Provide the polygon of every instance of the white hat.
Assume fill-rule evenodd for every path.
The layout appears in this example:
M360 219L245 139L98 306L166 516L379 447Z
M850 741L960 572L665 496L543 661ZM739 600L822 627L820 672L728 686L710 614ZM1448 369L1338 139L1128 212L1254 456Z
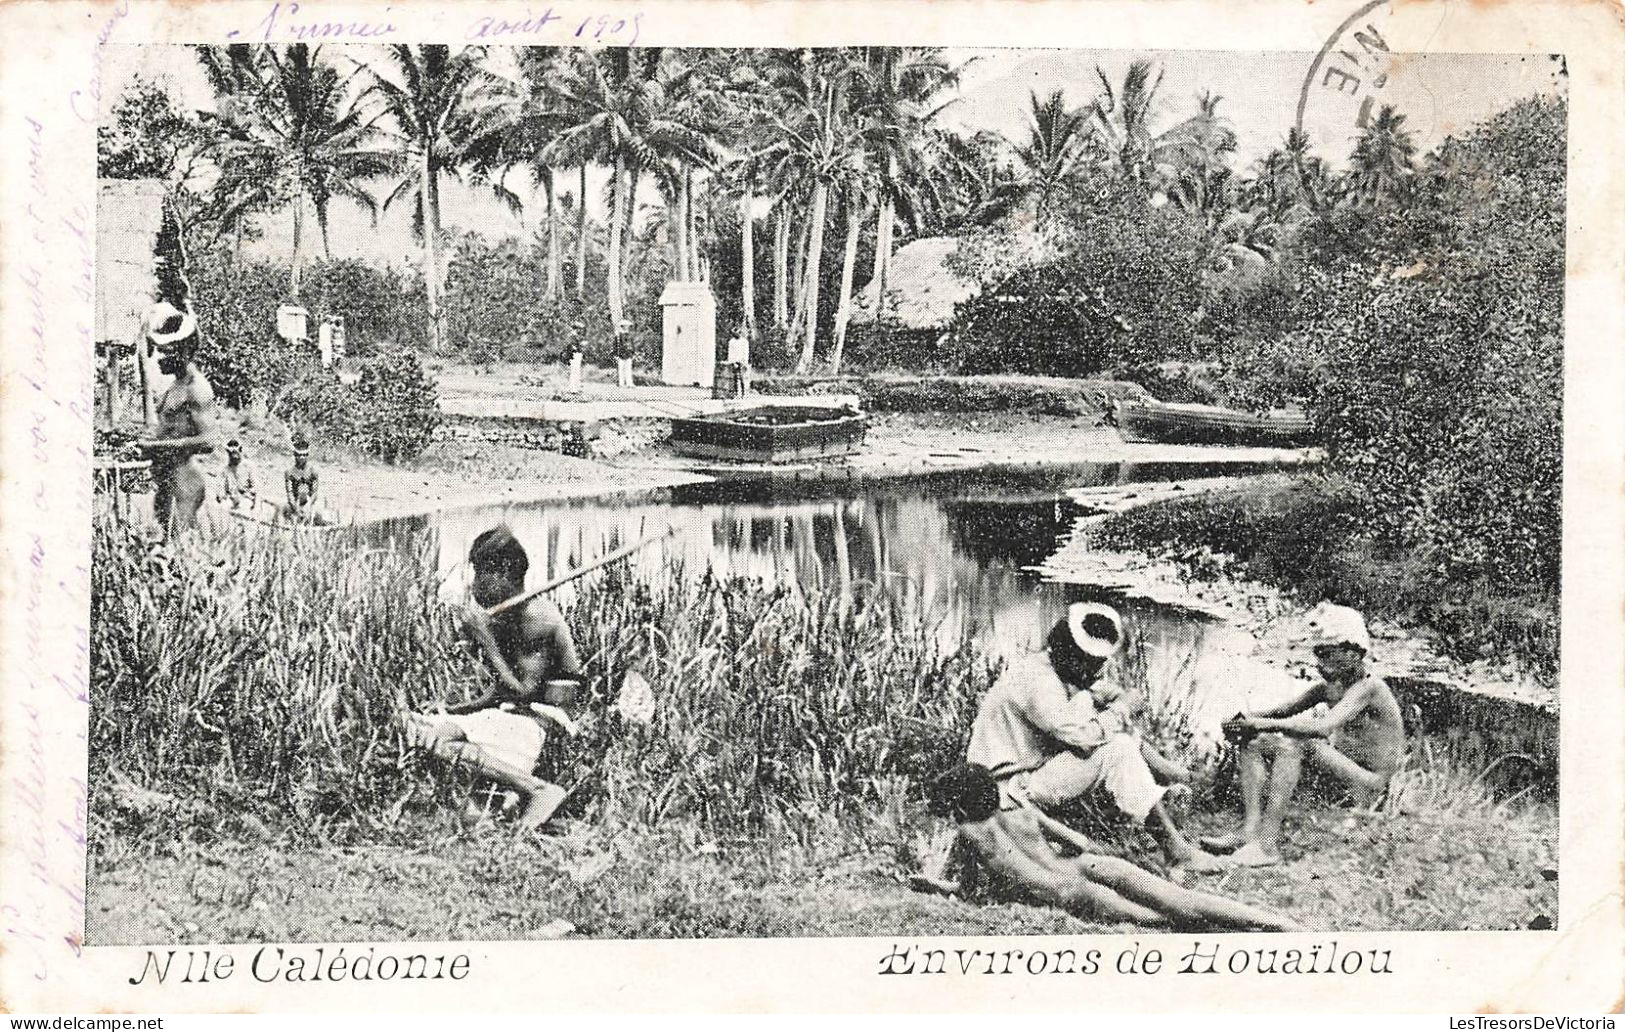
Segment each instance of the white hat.
M155 345L162 346L182 340L196 333L196 318L189 312L184 312L167 302L158 302L149 309L146 322L148 339Z
M1367 654L1371 653L1371 640L1364 618L1359 611L1348 607L1322 603L1308 614L1307 621L1311 634L1311 640L1314 647L1341 645L1349 645L1357 647Z
M1103 604L1080 602L1068 606L1067 621L1072 640L1087 655L1101 659L1111 658L1121 647L1124 638L1121 617L1114 608ZM1098 625L1103 619L1109 627L1100 629L1102 633L1092 633L1086 628L1086 624Z

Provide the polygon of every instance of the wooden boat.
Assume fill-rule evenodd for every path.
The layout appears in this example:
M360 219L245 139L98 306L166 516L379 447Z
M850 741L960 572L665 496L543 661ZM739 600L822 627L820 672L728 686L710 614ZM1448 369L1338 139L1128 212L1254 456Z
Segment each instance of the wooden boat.
M795 406L764 406L698 417L671 418L671 439L674 450L683 455L735 461L777 463L851 454L860 448L867 426L867 417L853 409L827 406L799 405Z
M1216 406L1146 401L1122 400L1115 407L1116 426L1123 441L1135 443L1201 444L1279 447L1302 447L1312 442L1313 428L1307 416L1300 411L1282 410L1259 414Z

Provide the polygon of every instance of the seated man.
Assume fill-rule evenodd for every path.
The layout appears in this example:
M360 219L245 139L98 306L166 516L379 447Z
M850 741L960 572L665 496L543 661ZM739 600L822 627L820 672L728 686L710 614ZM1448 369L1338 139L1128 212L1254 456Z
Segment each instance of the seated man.
M488 692L468 702L447 707L445 714L409 715L409 725L414 737L444 760L466 764L477 773L519 793L526 804L520 818L521 825L536 827L546 822L567 796L565 789L536 777L533 772L545 740L545 724L555 724L571 734L575 728L565 707L571 706L583 675L573 640L558 607L541 596L492 614L488 610L523 593L529 557L507 527L501 525L477 536L470 550L473 603L465 612L464 630L480 648L497 678Z
M219 501L230 509L252 513L258 499L252 472L242 462L242 444L237 438L228 439L225 447L227 460L223 472L222 487Z
M1241 717L1225 724L1226 735L1245 740L1240 759L1240 784L1244 811L1242 827L1234 834L1204 840L1204 845L1216 850L1234 849L1230 863L1248 866L1271 865L1280 862L1279 841L1283 817L1298 785L1304 758L1325 775L1339 793L1365 805L1377 800L1404 759L1405 739L1400 707L1387 684L1365 670L1371 642L1362 614L1350 608L1324 604L1309 614L1314 653L1322 680L1300 697L1250 717Z
M319 476L316 467L309 462L310 445L308 439L302 434L296 434L292 442L294 463L285 473L286 504L280 512L283 517L294 522L320 526L330 525L333 521L318 503Z
M967 753L968 762L988 768L997 781L1007 810L1023 797L1046 812L1064 808L1102 786L1121 812L1145 825L1160 842L1171 864L1201 871L1218 869L1218 860L1192 844L1178 828L1162 803L1166 789L1152 772L1154 763L1166 780L1183 772L1128 733L1134 701L1101 681L1105 663L1123 644L1122 620L1110 606L1076 602L1050 632L1044 651L1010 663L980 704Z
M1029 805L1006 808L997 782L986 768L967 763L937 784L949 811L958 824L958 844L968 864L986 871L997 893L1062 907L1082 917L1180 929L1294 931L1300 928L1285 916L1222 896L1186 889L1120 858L1094 852L1088 839ZM949 889L957 887L916 880L923 887Z

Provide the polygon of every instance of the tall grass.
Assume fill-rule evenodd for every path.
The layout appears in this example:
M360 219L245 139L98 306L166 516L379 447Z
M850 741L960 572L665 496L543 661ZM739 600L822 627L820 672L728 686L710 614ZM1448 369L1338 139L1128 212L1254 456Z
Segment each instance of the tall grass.
M596 722L575 746L582 763L597 763L607 810L651 823L693 812L718 831L749 831L787 817L808 819L855 805L878 804L946 769L961 754L978 699L994 670L973 648L944 652L919 605L864 588L852 595L797 592L748 579L686 578L673 567L656 577L619 570L583 589L570 615L598 689L590 707L596 713L626 670L639 669L657 693L656 716L647 730L611 720Z
M203 544L172 551L153 550L127 537L122 527L104 518L94 530L91 603L92 705L90 736L92 772L150 787L176 786L226 812L242 807L310 828L387 811L410 786L413 763L402 753L397 715L402 708L447 695L454 681L472 674L469 658L453 648L453 615L435 597L434 563L427 537L401 550L367 550L346 533L266 535L235 527Z
M248 810L291 829L319 832L373 831L429 792L421 763L404 748L401 713L430 701L462 697L486 682L470 653L456 644L454 611L440 599L431 536L410 534L379 550L341 532L290 537L236 531L170 556L127 540L118 524L102 520L95 528L92 606L93 703L91 733L94 776L200 799L218 811ZM581 585L567 611L590 676L579 735L551 742L543 764L577 792L576 810L651 825L691 816L722 836L775 830L810 835L830 816L899 808L916 787L961 756L976 702L995 669L974 650L944 651L919 606L874 592L801 594L746 579L694 578L672 565L658 572L610 570ZM635 668L648 677L657 698L656 714L648 727L624 722L610 707L624 673Z

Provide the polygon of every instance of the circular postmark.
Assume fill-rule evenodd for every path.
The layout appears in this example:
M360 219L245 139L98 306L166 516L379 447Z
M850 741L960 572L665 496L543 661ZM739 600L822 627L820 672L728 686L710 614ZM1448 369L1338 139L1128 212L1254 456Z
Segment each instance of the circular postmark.
M1300 133L1331 124L1351 125L1363 129L1389 81L1394 62L1394 54L1383 31L1392 9L1392 0L1371 0L1346 17L1316 54L1303 81L1297 105L1295 124Z
M1392 108L1396 117L1384 123L1426 150L1452 135L1490 118L1510 104L1530 94L1564 92L1567 73L1562 55L1481 50L1461 43L1471 38L1472 14L1458 11L1447 19L1447 10L1456 5L1368 0L1346 14L1315 55L1301 83L1294 127L1301 140L1312 142L1334 161L1345 156L1334 153L1381 120L1384 109Z

